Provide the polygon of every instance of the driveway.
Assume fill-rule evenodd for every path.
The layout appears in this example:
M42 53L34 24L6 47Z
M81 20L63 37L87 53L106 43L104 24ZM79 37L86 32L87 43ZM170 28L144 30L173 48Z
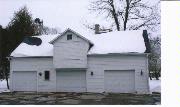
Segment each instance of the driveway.
M145 105L149 105L160 104L160 99L161 101L160 94L143 95L135 94L121 94L105 93L99 94L101 93L23 93L17 92L19 93L1 93L0 96L0 104L3 105L25 105L23 104L30 105L77 105L75 104L84 105L130 105L128 104L135 105L141 105L141 104Z

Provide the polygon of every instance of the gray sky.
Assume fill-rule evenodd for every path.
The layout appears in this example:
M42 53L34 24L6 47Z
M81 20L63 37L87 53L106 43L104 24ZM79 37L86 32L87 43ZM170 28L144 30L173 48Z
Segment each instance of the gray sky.
M33 16L33 18L37 18L43 19L44 23L44 25L51 27L57 27L63 30L67 28L71 28L75 30L82 31L86 30L86 28L82 25L87 21L91 23L97 23L101 24L108 25L108 24L107 20L103 17L99 17L89 11L88 10L88 6L91 0L0 0L0 25L4 26L3 27L7 26L7 25L13 16L14 11L16 11L21 7L25 5L26 5ZM159 1L157 0L150 0L150 3L153 3Z

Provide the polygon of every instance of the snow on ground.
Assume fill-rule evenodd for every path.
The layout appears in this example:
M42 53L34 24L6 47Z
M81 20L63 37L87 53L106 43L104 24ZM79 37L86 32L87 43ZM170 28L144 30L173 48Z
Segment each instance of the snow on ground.
M151 81L150 79L149 82L150 92L160 92L161 94L161 78L158 79L160 80L156 80L154 77Z
M9 90L7 88L6 80L0 80L0 93L5 92L9 92Z

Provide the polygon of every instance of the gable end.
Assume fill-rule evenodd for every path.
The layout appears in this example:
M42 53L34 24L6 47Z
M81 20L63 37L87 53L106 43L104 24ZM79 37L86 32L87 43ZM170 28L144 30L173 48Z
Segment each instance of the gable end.
M48 43L53 44L55 41L56 43L56 39L57 40L61 37L67 32L69 31L75 34L82 39L89 43L91 47L93 44L90 40L89 40L82 36L76 32L72 30L69 28L66 30L61 34L51 41Z

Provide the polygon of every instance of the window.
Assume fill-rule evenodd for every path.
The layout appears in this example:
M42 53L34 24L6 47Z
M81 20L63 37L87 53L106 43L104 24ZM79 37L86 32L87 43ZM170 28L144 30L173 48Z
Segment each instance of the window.
M50 71L45 71L45 80L49 80L50 78Z
M68 34L67 36L67 40L72 40L72 34Z

